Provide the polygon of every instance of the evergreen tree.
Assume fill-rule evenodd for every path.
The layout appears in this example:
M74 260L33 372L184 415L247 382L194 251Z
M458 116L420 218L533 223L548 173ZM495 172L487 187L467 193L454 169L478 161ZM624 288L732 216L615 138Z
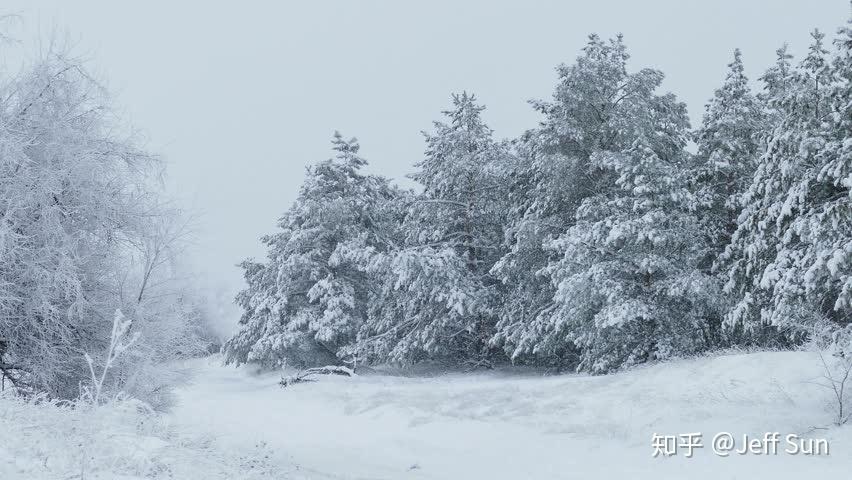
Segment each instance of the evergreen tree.
M501 238L504 213L501 209L502 168L507 156L504 146L492 140L492 130L481 120L481 112L486 108L477 104L475 96L465 93L453 96L453 110L442 112L448 117L449 123L435 122L435 133L425 133L427 146L424 160L414 166L419 170L409 176L423 186L423 193L413 204L408 218L410 235L409 242L416 245L440 245L450 247L463 258L469 270L478 275L485 275L497 256Z
M780 99L786 96L791 85L793 66L791 62L793 57L788 51L788 46L785 44L776 51L776 63L765 72L760 78L763 83L763 91L757 94L757 98L761 103L770 126L775 127L779 123L783 113L778 107L778 102L772 99Z
M502 176L508 154L505 146L493 140L491 131L481 119L482 108L471 94L453 95L453 109L445 112L447 123L435 122L435 132L426 134L426 154L411 177L423 186L423 192L412 201L402 226L405 242L401 248L373 260L370 270L382 275L383 294L374 304L370 327L363 335L373 347L376 355L399 361L413 361L429 356L486 362L489 353L488 342L493 332L494 319L495 283L488 272L498 257L505 211L501 188Z
M601 159L631 151L637 145L647 145L666 161L685 167L684 159L678 150L687 125L684 108L669 95L659 96L655 92L662 80L662 73L649 68L630 74L626 65L629 58L621 36L606 43L593 34L575 64L559 66L560 79L552 102L536 102L535 106L546 116L543 125L525 135L512 193L515 205L507 236L508 252L496 265L494 271L507 285L507 294L494 342L503 345L518 361L532 354L532 361L576 365L578 348L588 350L589 346L578 346L566 329L573 320L560 285L569 274L566 253L568 232L577 233L594 223L588 212L594 210L586 201L604 202L602 195L617 191L614 179L623 173Z
M742 195L750 184L761 150L761 137L767 133L763 110L757 99L751 94L744 71L741 54L737 49L722 87L716 90L714 97L707 106L701 127L694 136L698 147L693 185L698 200L702 205L702 224L709 241L713 246L714 258L726 246L736 226L736 219L741 209Z
M336 157L311 167L296 202L279 221L280 232L262 239L269 249L267 263L247 261L242 264L248 286L236 299L244 311L241 330L224 345L226 361L235 363L254 362L273 366L289 362L299 365L334 363L342 361L351 353L358 331L364 323L371 284L358 263L352 260L352 252L369 248L386 249L379 224L373 220L373 210L377 203L388 201L395 193L385 179L360 173L366 161L358 156L359 147L355 139L346 141L336 132L333 142Z
M727 317L728 324L749 332L762 332L782 343L801 339L816 326L848 322L850 309L849 280L850 246L852 242L852 213L850 209L850 160L849 29L845 28L837 43L839 50L832 64L823 45L823 34L817 31L812 34L813 42L805 59L785 79L774 73L770 101L780 120L773 132L745 197L744 208L731 244L724 256L728 262L726 291L737 295L738 301Z
M573 193L569 188L559 189L557 179L565 181L573 177L569 174L570 162L559 154L546 154L533 130L515 143L515 153L507 169L507 217L502 249L504 253L492 268L491 274L502 283L501 296L497 312L498 321L491 343L504 349L514 362L547 363L561 364L572 353L570 345L550 355L530 355L531 351L517 348L529 325L552 304L554 289L545 269L553 254L543 246L571 222L568 205L573 205Z
M707 106L701 127L692 136L699 148L694 156L685 151L689 126L684 105L671 94L657 94L664 75L655 69L627 72L628 55L621 37L606 42L593 35L574 64L559 66L560 78L552 101L533 103L545 120L513 144L495 141L472 94L453 95L453 107L426 137L426 154L411 177L423 187L420 193L400 191L378 177L363 174L357 144L335 136L336 158L312 167L295 204L280 221L281 231L264 239L270 249L266 263L244 262L248 288L237 298L245 311L242 330L225 345L229 362L294 363L447 361L487 365L502 352L519 362L574 367L597 374L640 362L705 351L723 342L791 345L820 325L832 330L848 322L852 311L852 155L850 98L852 29L846 27L836 42L838 52L830 58L817 31L807 57L794 68L785 47L778 50L777 63L761 77L766 87L758 96L750 93L739 50L735 52L726 78Z
M567 339L581 349L579 369L595 372L605 372L618 367L707 349L711 342L706 320L716 309L718 300L711 279L697 267L706 252L706 246L700 241L700 228L693 212L694 202L681 175L688 160L683 150L688 125L684 107L669 97L663 97L655 110L661 129L652 139L640 137L625 152L600 152L592 157L593 164L604 171L613 181L611 188L599 188L599 193L584 200L576 214L576 223L550 245L561 254L561 259L548 267L556 288L555 307L539 322L535 349L546 349Z
M591 153L600 150L629 145L624 121L636 114L643 100L642 77L653 73L647 70L633 75L627 73L626 64L629 57L621 36L606 43L596 35L591 35L583 52L572 65L560 65L557 69L559 80L551 102L535 101L532 105L546 117L539 128L526 133L519 144L518 161L513 169L514 183L511 187L512 212L505 239L507 253L496 264L493 272L507 286L494 343L503 346L516 361L531 350L518 348L523 338L530 342L530 327L552 304L554 288L544 269L555 257L544 245L573 224L574 213L582 200L594 192L598 173L590 164ZM570 352L553 350L556 357L565 357Z
M702 124L693 137L698 147L689 176L690 189L695 193L701 230L699 234L708 247L706 257L700 260L700 268L707 274L711 274L717 266L719 257L730 242L731 237L737 226L737 219L742 208L743 195L750 184L769 129L766 110L758 99L750 92L740 53L737 49L724 82L707 105ZM709 319L714 343L723 341L721 325L723 319L719 315ZM785 50L779 50L779 63L776 67L777 73L768 74L779 79L779 85L783 85ZM714 274L714 278L720 283L719 276Z

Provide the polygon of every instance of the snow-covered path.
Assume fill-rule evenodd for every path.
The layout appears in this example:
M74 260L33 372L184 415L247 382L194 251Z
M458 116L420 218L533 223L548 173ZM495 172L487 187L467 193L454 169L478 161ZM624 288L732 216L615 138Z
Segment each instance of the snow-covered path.
M281 473L308 479L558 479L629 478L820 478L820 474L845 478L852 467L852 427L813 430L811 436L829 439L830 456L794 456L783 453L783 436L830 425L826 391L812 383L822 374L814 354L789 352L722 356L674 362L602 377L572 375L544 377L491 374L448 375L432 378L410 378L389 376L329 377L283 389L277 386L278 375L253 375L246 369L222 368L215 359L197 363L195 381L179 392L179 404L173 415L175 423L205 433L227 448L245 452L269 449L270 461L281 465ZM708 445L713 435L723 431L761 436L766 432L781 432L781 452L777 455L716 457ZM702 432L704 446L692 457L652 458L651 437L655 434Z

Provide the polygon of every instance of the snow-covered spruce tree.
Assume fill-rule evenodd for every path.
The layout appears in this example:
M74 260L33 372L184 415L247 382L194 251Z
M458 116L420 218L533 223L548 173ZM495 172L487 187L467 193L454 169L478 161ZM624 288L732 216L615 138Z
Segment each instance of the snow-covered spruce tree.
M812 34L813 42L806 57L786 78L773 77L774 85L784 82L785 88L776 88L770 101L780 120L769 139L766 153L762 157L744 201L745 206L731 244L723 256L729 263L726 290L739 300L725 318L730 326L754 333L758 341L786 344L800 340L816 328L849 323L852 305L852 198L849 191L852 186L852 120L850 80L852 39L848 27L840 31L833 62L823 46L823 34L817 31Z
M411 202L401 227L405 244L383 255L376 256L371 260L370 271L378 275L381 294L372 304L369 323L362 336L373 357L402 362L412 362L428 358L460 362L488 362L492 352L489 344L495 322L496 284L488 272L499 256L505 213L503 181L508 154L507 146L492 139L492 132L480 117L484 107L477 104L472 94L453 95L453 109L445 112L447 123L436 122L434 133L426 133L427 153L411 177L423 186L423 191Z
M607 347L605 335L616 335L618 328L598 330L591 319L607 305L593 305L607 286L585 285L589 278L568 287L569 277L591 273L597 267L603 268L604 252L616 252L625 264L662 254L663 245L643 245L639 229L634 243L627 242L621 247L599 244L571 245L571 235L592 235L595 228L606 229L607 221L638 227L640 218L649 219L673 208L672 215L687 215L688 203L678 169L689 165L682 151L687 122L683 106L671 96L655 93L664 75L652 68L629 74L626 64L629 57L621 37L605 42L594 34L574 64L559 66L560 80L552 101L534 104L546 116L540 127L527 133L521 143L512 193L513 213L506 236L509 250L493 270L506 284L508 290L494 342L503 345L515 360L575 366L582 361L582 368L600 370L615 367L631 353L615 354L601 364L602 350ZM660 186L637 186L636 194L658 195L660 199L636 201L637 211L630 214L622 209L632 208L630 181L625 169L635 169L636 182L650 182L642 169L669 176L658 181L682 200L666 200ZM571 287L591 289L569 306ZM656 240L672 245L677 242L669 231ZM688 228L686 220L673 218L670 224ZM640 277L639 271L622 279L628 283ZM628 321L621 329L624 334L637 323ZM692 252L685 252L678 261L691 260ZM572 259L569 250L589 257ZM646 294L624 292L622 299ZM682 273L660 272L668 279ZM613 278L624 272L613 266ZM653 153L658 160L643 159ZM641 361L641 353L635 353L634 360ZM610 347L620 342L613 337ZM589 332L600 334L597 340ZM687 263L686 270L696 265Z
M562 365L574 352L569 344L557 351L530 355L530 351L517 348L531 323L546 309L552 305L554 288L544 269L554 254L543 246L571 224L578 192L570 188L569 179L575 178L571 173L574 162L565 156L548 152L540 143L536 131L531 131L514 143L514 153L508 166L506 178L507 216L502 247L503 254L492 268L491 273L501 284L501 296L496 313L498 320L490 343L496 347L502 347L514 362L528 362L540 365ZM560 188L560 178L564 187Z
M696 165L692 187L701 205L702 225L715 250L721 251L728 242L736 226L736 219L741 209L742 196L750 184L761 152L762 137L768 134L762 105L751 92L745 75L740 51L737 49L724 82L707 105L701 126L693 136L699 149L694 159Z
M791 84L793 67L792 62L793 56L789 53L787 44L784 44L782 47L776 50L776 61L774 65L768 69L759 79L763 84L762 92L758 92L757 97L763 107L765 120L768 128L767 137L783 118L783 110L779 108L778 102L771 99L781 99L787 94Z
M736 308L729 308L723 320L725 338L732 343L744 345L763 345L782 346L787 343L778 333L776 327L763 323L752 323L749 328L745 328L745 322L731 321L732 315L740 315L747 313L742 309L751 309L751 315L763 308L759 304L765 304L771 296L767 295L760 295L756 298L742 290L734 294L733 282L743 280L751 275L740 271L738 280L732 279L732 270L742 257L745 238L741 236L736 239L733 232L722 254L717 255L713 266L717 277L724 282L728 300ZM776 51L776 62L759 79L764 86L757 96L763 110L764 130L760 154L754 167L756 172L766 153L769 140L776 132L786 115L783 104L780 100L786 97L794 86L792 57L786 43ZM742 208L753 198L760 198L747 194L754 184L754 175L739 198ZM735 233L744 217L737 216Z
M507 253L494 266L493 273L505 283L506 290L499 314L499 321L493 343L500 345L518 362L535 351L534 363L572 363L576 353L569 341L545 350L534 348L539 339L537 321L553 304L554 286L544 269L557 255L544 246L574 223L574 213L583 199L594 193L599 172L590 164L591 154L601 150L619 150L629 146L633 136L628 126L637 124L635 117L641 114L652 94L643 90L643 78L650 70L629 75L626 68L628 56L622 37L607 42L592 34L582 53L573 64L558 66L559 80L551 102L535 101L532 105L545 116L539 128L527 132L517 143L517 160L513 165L509 193L511 206L505 241Z
M242 264L248 287L238 295L237 301L244 311L239 332L224 345L225 361L238 364L252 362L271 367L288 363L299 367L341 362L346 359L357 340L358 331L365 322L369 290L373 287L359 261L359 252L383 251L387 248L382 236L383 226L377 223L373 215L376 204L391 200L397 193L384 178L361 173L366 161L358 156L359 145L355 139L346 141L337 132L332 140L336 157L308 168L307 177L294 204L279 221L280 231L263 239L269 249L267 262L263 263L247 260Z
M700 268L710 275L719 257L730 242L731 236L736 229L738 216L742 208L742 197L751 182L768 130L767 116L761 103L751 92L745 75L740 51L737 49L724 82L707 105L701 127L692 135L699 149L693 160L694 165L689 174L690 190L695 193L703 241L708 245L707 256L700 263ZM710 320L710 325L716 342L722 341L721 315Z
M624 152L598 152L591 161L609 175L613 184L599 184L599 193L584 200L576 214L577 223L550 245L562 254L561 259L547 267L557 289L554 306L540 325L542 338L536 348L549 348L567 338L581 350L579 369L600 373L626 365L704 350L713 344L707 320L718 308L718 296L711 277L699 269L699 262L707 253L707 247L700 239L701 230L694 212L694 200L681 176L689 160L683 150L688 125L684 106L669 96L664 96L654 110L660 128L653 137L640 137Z

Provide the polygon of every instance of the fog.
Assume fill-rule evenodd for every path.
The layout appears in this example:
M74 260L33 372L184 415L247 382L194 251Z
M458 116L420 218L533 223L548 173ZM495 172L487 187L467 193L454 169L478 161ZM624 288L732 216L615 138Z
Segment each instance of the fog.
M187 2L31 1L5 0L2 11L21 15L21 22L10 32L34 52L38 45L29 43L40 31L53 30L71 39L75 49L107 82L130 122L144 132L150 148L168 161L168 187L188 208L202 212L192 260L209 284L229 298L242 284L238 261L264 255L258 237L274 230L276 220L296 196L306 164L327 158L333 130L359 138L371 170L401 180L424 150L421 133L448 105L451 92L472 91L488 107L484 115L500 137L512 137L535 125L539 118L526 101L549 97L556 80L554 66L573 60L591 32L606 36L624 33L635 70L649 65L666 72L665 87L686 102L694 125L700 120L703 105L723 78L734 48L741 47L749 76L753 80L774 61L775 50L786 41L797 58L807 49L809 28L818 27L830 33L849 15L847 0L827 1L817 10L812 1L754 2L731 1L577 2L394 2L388 1L238 2Z

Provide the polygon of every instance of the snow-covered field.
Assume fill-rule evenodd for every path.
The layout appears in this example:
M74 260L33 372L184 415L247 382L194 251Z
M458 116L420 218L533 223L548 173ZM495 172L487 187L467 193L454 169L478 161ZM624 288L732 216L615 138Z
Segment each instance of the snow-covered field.
M116 479L169 478L181 480L234 479L578 479L669 478L712 479L847 478L852 468L852 426L832 427L830 392L816 384L824 374L817 354L798 352L770 352L713 356L642 367L614 375L593 377L581 375L544 376L505 372L409 377L374 374L352 378L322 377L315 382L278 387L279 374L255 374L253 369L222 367L217 357L189 362L195 373L193 383L178 390L179 405L167 416L150 412L139 401L121 401L95 408L84 405L77 409L45 402L35 404L0 395L0 479ZM767 432L781 433L778 455L714 455L710 439L721 431L761 438ZM701 432L704 446L687 459L682 448L675 457L652 456L652 436ZM830 455L813 456L785 454L787 433L828 440Z
M203 434L225 452L268 455L277 478L356 479L511 479L667 478L846 478L852 469L852 427L832 427L829 392L816 384L823 372L817 355L803 352L772 352L707 357L645 367L609 376L535 376L505 373L451 374L427 378L369 375L354 378L324 377L315 382L279 388L279 374L253 374L250 369L223 368L215 358L196 362L195 382L179 392L180 403L172 415L175 427ZM779 454L715 456L710 447L711 438L718 432L762 436L767 432L781 433ZM652 457L652 435L674 434L702 432L704 448L696 450L694 456ZM784 435L791 434L828 439L830 456L785 455Z

